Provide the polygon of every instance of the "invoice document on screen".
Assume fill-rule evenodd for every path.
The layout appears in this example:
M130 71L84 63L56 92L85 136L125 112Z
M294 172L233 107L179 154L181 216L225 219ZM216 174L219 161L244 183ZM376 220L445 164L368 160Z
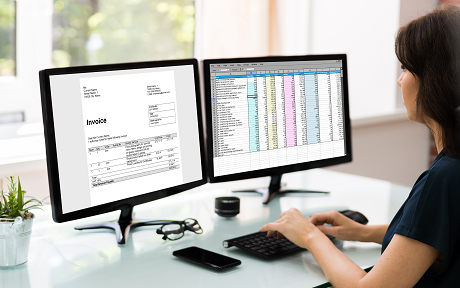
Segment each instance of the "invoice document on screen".
M91 206L97 205L158 190L183 184L178 122L174 71L160 71L156 72L80 78L80 86L85 138L88 175L88 184L91 197Z

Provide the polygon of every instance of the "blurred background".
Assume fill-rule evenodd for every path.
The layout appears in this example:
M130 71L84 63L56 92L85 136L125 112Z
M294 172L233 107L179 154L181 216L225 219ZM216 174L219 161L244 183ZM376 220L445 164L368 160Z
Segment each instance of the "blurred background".
M19 175L30 195L42 199L49 195L48 188L38 75L38 70L55 67L186 58L206 59L211 58L344 53L348 54L350 109L352 121L353 163L329 168L333 170L382 179L409 186L413 184L420 173L427 169L436 153L427 127L407 121L399 87L395 84L401 70L394 53L394 39L399 27L441 5L460 4L460 1L418 0L396 0L376 1L352 0L104 0L0 0L0 180L0 188L6 188L5 177L11 174Z

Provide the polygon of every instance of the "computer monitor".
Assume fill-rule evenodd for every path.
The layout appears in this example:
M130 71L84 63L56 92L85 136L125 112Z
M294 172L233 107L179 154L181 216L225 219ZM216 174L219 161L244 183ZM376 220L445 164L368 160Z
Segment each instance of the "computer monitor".
M220 59L203 60L203 67L206 111L207 149L209 182L220 182L267 176L272 176L268 189L242 190L237 192L259 192L263 194L263 203L266 204L279 193L307 192L303 190L289 190L281 188L281 175L285 173L345 163L352 161L348 95L346 54L322 55Z
M109 222L79 227L75 229L86 229L107 228L115 230L118 243L125 244L130 228L148 225L148 221L134 222L132 218L133 206L162 198L199 186L206 183L204 140L202 132L202 118L198 76L198 65L196 59L102 65L47 69L39 72L51 204L54 222L64 222L117 210L121 210L119 222Z

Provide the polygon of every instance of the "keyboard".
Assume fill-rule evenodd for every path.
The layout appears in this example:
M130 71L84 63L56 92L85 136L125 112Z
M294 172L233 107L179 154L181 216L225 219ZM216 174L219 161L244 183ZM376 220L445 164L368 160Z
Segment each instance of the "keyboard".
M267 236L267 232L258 232L223 241L224 248L229 248L235 246L254 255L267 259L272 259L289 254L300 251L305 251L306 249L300 247L285 238L278 240L276 236L276 231L274 236L269 238ZM335 238L327 236L331 239Z

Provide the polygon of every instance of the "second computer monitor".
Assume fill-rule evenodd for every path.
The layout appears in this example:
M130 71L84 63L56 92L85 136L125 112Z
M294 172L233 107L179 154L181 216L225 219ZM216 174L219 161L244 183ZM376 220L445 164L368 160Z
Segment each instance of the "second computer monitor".
M209 180L213 182L229 181L264 176L273 176L279 178L284 173L328 166L351 161L351 148L346 55L314 55L304 56L221 59L203 60L204 72Z

